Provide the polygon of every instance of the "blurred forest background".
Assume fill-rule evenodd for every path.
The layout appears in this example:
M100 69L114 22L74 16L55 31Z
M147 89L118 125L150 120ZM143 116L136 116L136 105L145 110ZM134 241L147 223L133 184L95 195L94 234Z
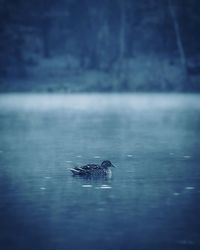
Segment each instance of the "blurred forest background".
M200 0L194 0L63 0L0 0L0 91L61 91L65 92L96 91L174 91L191 92L200 91Z

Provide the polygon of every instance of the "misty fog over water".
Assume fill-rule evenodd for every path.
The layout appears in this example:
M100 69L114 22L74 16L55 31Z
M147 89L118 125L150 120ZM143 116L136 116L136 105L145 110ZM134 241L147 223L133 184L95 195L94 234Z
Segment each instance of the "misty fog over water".
M161 1L149 0L28 0L0 0L0 249L5 250L145 250L200 250L200 224L198 218L200 207L200 170L200 95L200 0L165 0ZM91 163L96 174L100 168L102 174L103 160L109 160L116 166L109 175L91 175ZM83 171L84 165L88 176L73 176L70 170Z

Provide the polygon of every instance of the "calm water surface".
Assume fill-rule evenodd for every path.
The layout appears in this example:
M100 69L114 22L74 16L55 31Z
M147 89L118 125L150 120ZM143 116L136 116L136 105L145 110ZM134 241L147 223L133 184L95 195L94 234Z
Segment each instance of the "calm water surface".
M200 249L200 222L199 218L200 204L200 100L199 95L93 95L10 95L0 95L0 250L23 250L27 249L42 250L111 250L156 249L161 250ZM69 170L71 166L93 162L100 163L105 159L111 160L117 167L114 171L112 179L93 179L73 178Z

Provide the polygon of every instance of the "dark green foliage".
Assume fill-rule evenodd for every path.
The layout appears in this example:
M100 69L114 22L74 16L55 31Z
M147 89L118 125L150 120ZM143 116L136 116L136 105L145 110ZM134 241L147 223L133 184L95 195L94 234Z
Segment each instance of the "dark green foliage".
M198 0L164 0L160 1L150 0L133 1L113 0L40 0L0 0L0 75L2 79L14 77L19 80L19 76L39 83L36 87L31 85L31 89L37 88L40 82L50 81L55 83L52 90L56 90L56 82L62 80L65 84L60 84L58 90L79 91L132 91L137 90L147 91L151 90L166 91L172 90L185 91L199 90L198 84L200 77L200 34L199 30L200 24L200 4Z

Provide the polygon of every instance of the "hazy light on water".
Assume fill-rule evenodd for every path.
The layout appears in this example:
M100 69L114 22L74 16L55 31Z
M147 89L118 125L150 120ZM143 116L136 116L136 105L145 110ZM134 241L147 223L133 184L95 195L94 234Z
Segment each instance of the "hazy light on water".
M0 109L17 109L32 110L43 111L59 109L79 110L88 112L97 110L100 111L106 110L108 113L108 107L111 111L114 107L115 108L126 111L126 108L138 110L168 109L175 108L185 109L190 108L191 105L196 108L200 108L199 95L188 94L186 100L184 95L180 94L0 94Z

